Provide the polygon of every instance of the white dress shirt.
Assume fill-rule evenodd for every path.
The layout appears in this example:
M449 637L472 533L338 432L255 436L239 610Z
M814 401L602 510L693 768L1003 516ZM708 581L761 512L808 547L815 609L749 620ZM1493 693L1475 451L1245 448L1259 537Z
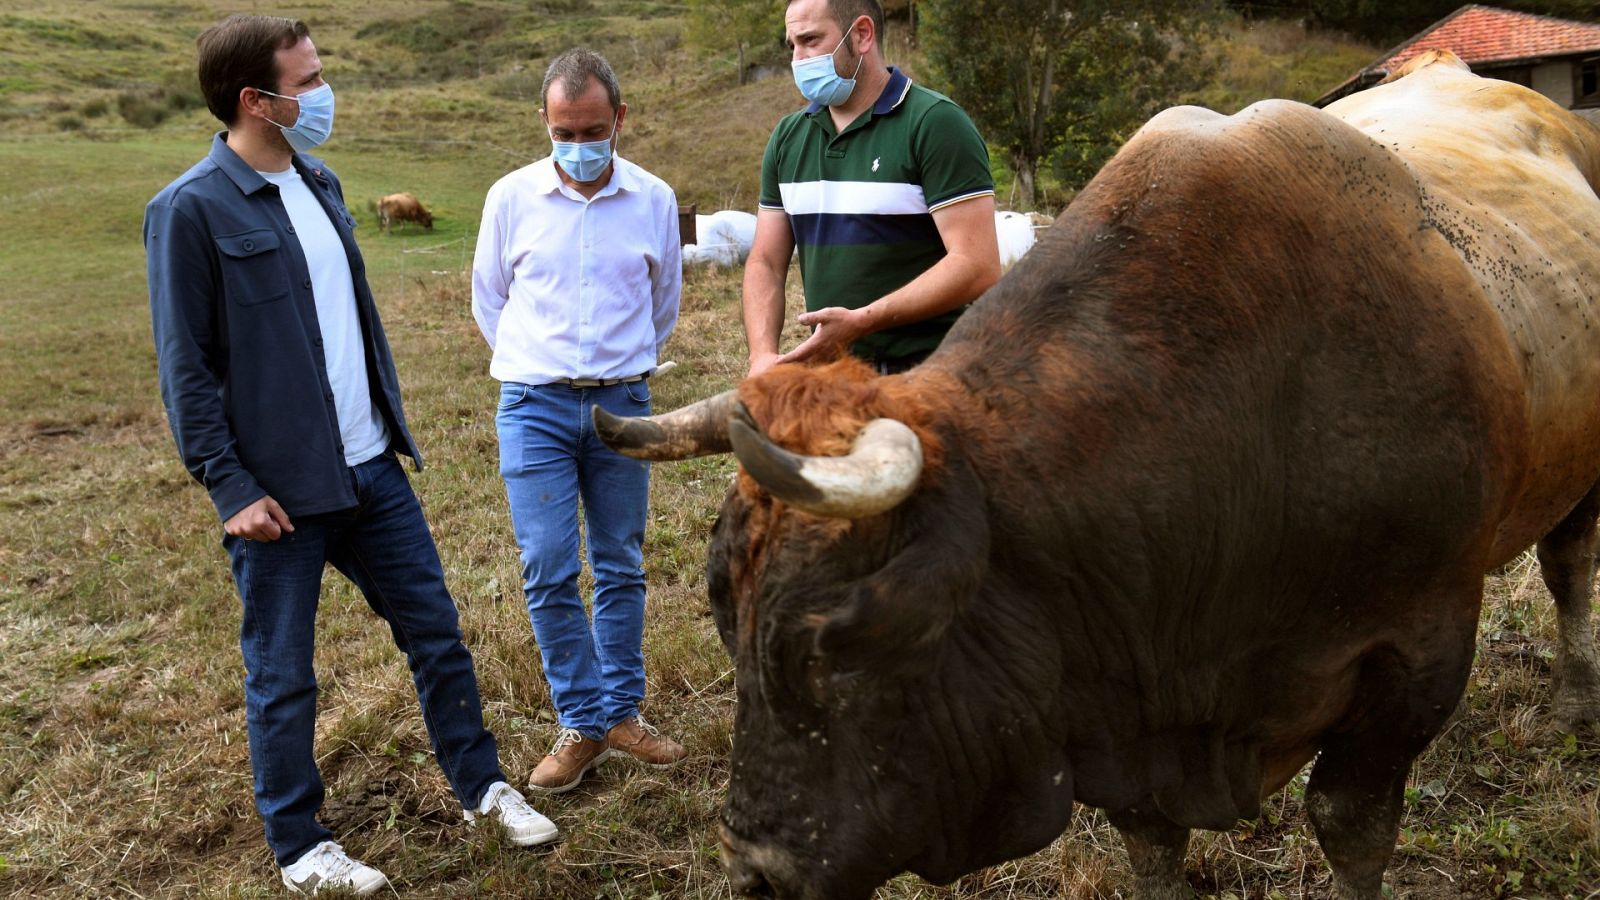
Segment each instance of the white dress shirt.
M590 200L563 183L550 157L504 175L488 192L475 254L472 285L474 317L493 351L490 374L502 382L541 384L564 378L618 378L651 373L678 316L681 281L681 255L675 194L663 181L620 157L614 157L611 180Z

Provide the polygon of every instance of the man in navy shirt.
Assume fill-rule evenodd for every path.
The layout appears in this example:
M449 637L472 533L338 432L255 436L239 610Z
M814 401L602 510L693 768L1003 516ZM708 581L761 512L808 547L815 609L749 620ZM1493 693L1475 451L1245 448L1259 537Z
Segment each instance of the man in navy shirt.
M233 15L199 37L199 82L211 112L228 127L215 137L209 154L148 204L144 228L152 318L164 405L185 466L208 490L221 520L241 601L246 713L257 806L285 885L299 894L333 886L368 895L388 883L380 871L351 859L315 817L325 792L313 755L316 684L313 668L313 629L324 567L330 563L358 586L407 656L435 754L469 820L495 818L515 845L532 845L556 839L558 829L509 786L499 766L494 738L484 726L478 685L434 543L396 452L421 461L404 419L397 378L337 178L319 159L305 154L332 132L333 96L305 24L285 18Z

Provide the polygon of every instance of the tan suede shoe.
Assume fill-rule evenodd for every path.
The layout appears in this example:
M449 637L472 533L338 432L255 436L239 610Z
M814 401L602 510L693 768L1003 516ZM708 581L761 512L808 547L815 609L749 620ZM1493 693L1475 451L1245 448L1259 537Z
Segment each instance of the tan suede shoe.
M657 729L644 720L642 716L636 715L612 727L607 734L605 745L609 751L625 753L643 764L657 768L666 768L681 760L685 754L685 748L677 742L661 735Z
M573 729L564 729L549 753L543 758L530 775L528 787L531 792L550 794L565 792L577 786L590 769L604 761L611 754L605 742L590 739Z

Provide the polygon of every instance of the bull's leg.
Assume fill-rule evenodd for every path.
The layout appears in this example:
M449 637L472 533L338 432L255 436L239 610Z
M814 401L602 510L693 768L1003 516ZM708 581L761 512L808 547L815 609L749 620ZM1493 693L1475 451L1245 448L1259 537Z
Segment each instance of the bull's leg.
M1107 812L1108 818L1122 838L1135 876L1134 897L1138 900L1187 900L1194 896L1186 881L1184 870L1186 852L1189 839L1189 829L1173 823L1147 802L1142 806Z
M1574 733L1586 724L1600 724L1600 658L1596 651L1591 612L1591 600L1597 553L1600 548L1600 486L1595 487L1556 528L1536 545L1545 583L1554 597L1558 627L1558 647L1553 669L1552 717L1557 728Z
M1376 648L1364 660L1348 726L1324 737L1306 789L1306 805L1320 844L1332 868L1334 900L1380 900L1384 873L1394 848L1403 807L1403 788L1412 764L1449 718L1464 688L1472 658L1475 616L1482 588L1481 579L1468 587L1439 595L1435 609L1454 607L1460 614L1434 623L1428 634L1402 639L1397 649Z
M1412 759L1363 760L1351 746L1326 747L1314 768L1306 794L1307 807L1320 843L1334 875L1333 900L1378 900L1382 894L1382 878L1395 843L1403 802L1404 784Z

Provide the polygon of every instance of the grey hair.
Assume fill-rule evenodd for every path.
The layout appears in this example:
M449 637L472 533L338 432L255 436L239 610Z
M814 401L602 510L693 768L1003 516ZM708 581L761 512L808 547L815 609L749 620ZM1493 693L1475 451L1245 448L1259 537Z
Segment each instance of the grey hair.
M558 55L549 65L544 76L541 91L541 105L548 108L548 95L552 84L559 80L567 98L574 99L586 89L591 78L598 79L605 88L613 111L619 110L621 103L621 91L616 75L607 61L596 52L583 48L575 48Z

